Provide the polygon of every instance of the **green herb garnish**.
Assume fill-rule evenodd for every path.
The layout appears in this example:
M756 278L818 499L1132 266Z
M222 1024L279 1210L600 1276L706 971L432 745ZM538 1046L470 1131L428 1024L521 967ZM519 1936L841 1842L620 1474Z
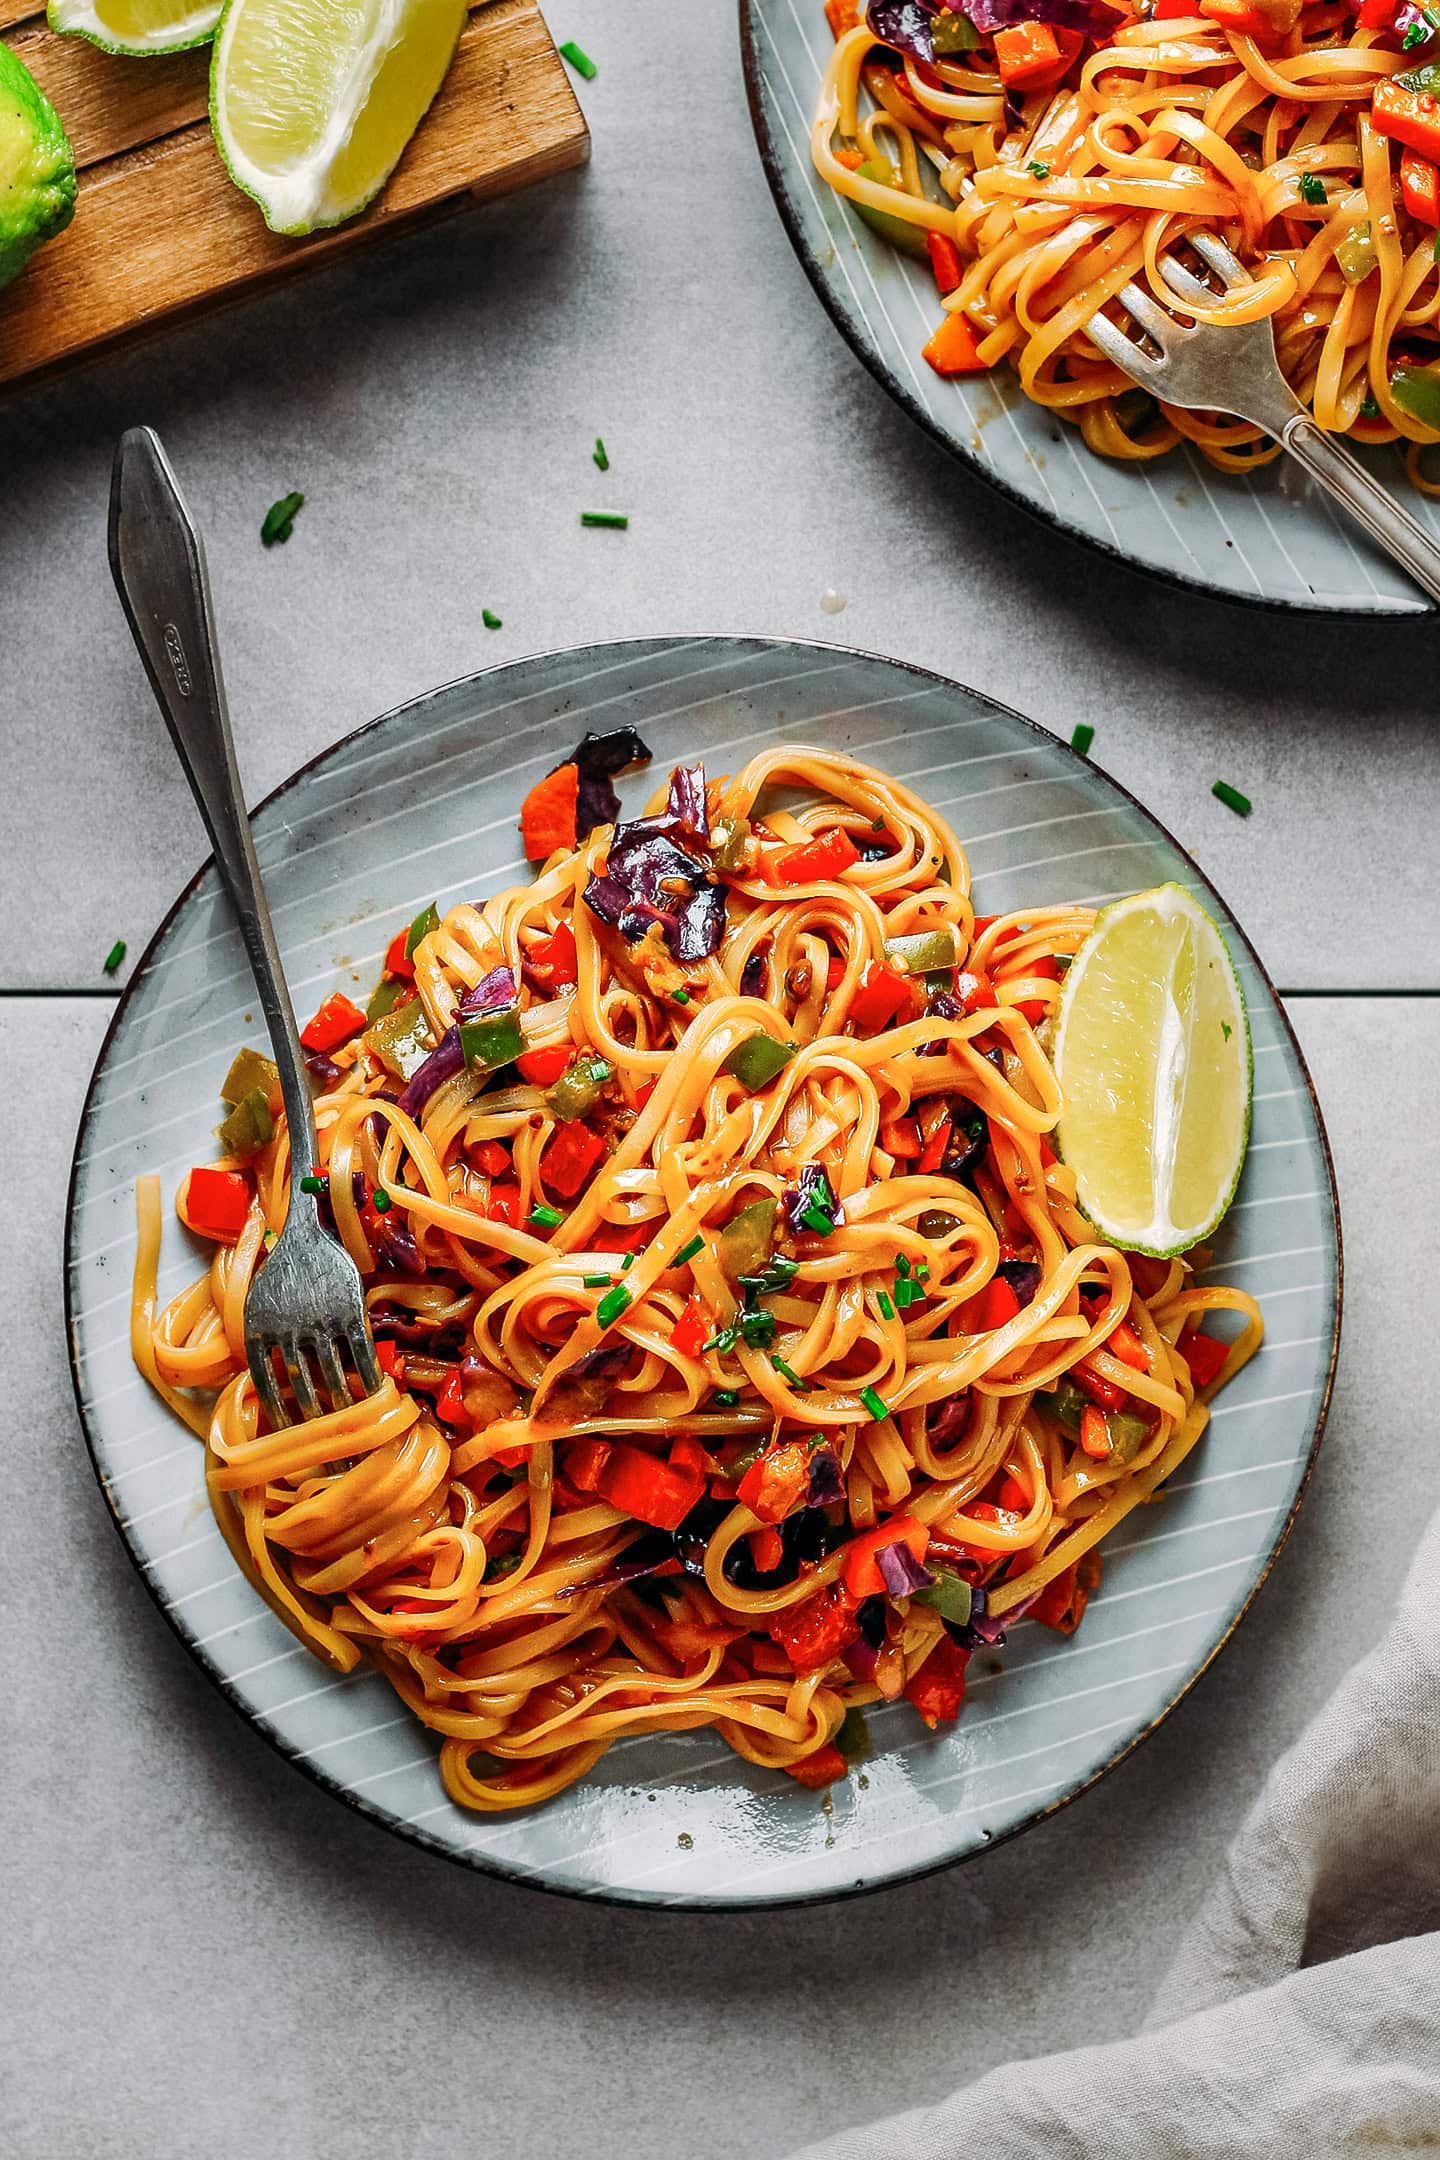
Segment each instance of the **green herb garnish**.
M628 515L603 512L581 512L580 517L581 526L621 530L628 529Z
M808 1391L809 1385L808 1381L798 1374L779 1353L772 1352L770 1358L771 1367L789 1383L802 1392Z
M1077 724L1072 734L1071 746L1080 756L1087 756L1093 743L1095 731L1093 725L1084 722Z
M564 1221L564 1212L548 1204L538 1204L530 1213L528 1220L535 1224L546 1227L556 1227Z
M127 948L126 942L122 939L115 942L103 962L103 972L113 976L125 959Z
M686 1264L702 1250L704 1245L703 1235L696 1233L675 1256L670 1265L677 1267Z
M613 1276L607 1272L596 1272L582 1275L582 1286L589 1288L607 1288L613 1283Z
M596 1308L595 1317L602 1330L608 1328L628 1309L632 1302L631 1293L622 1285L617 1284L602 1297Z
M883 1318L889 1321L895 1317L895 1307L888 1293L881 1289L876 1295L876 1302Z
M1249 798L1223 780L1214 782L1211 792L1213 796L1241 817L1251 815L1252 804Z
M379 1213L387 1212L391 1208L392 1202L390 1194L382 1188L377 1187L373 1191L371 1196L373 1208Z
M879 1422L891 1415L889 1407L873 1386L867 1386L860 1391L860 1399L870 1413L872 1420Z
M482 623L487 629L497 630L503 627L502 619L489 608L482 608Z
M739 1391L728 1389L714 1391L712 1401L715 1407L728 1409L738 1406L740 1399Z
M328 1196L329 1186L328 1176L319 1174L308 1174L299 1179L299 1189L303 1192L318 1196Z
M593 461L602 472L609 470L610 462L602 439L597 436L593 453Z
M1324 182L1317 174L1307 172L1300 176L1298 182L1298 190L1302 200L1309 204L1325 204L1328 200L1327 190Z
M1050 176L1050 166L1043 161L1032 159L1027 165L1026 171L1038 180L1044 180Z
M595 79L598 72L597 65L575 41L567 41L558 47L559 55L566 60L582 78L588 81Z
M271 505L262 522L260 537L267 548L277 543L286 543L292 534L295 519L305 500L303 493L294 490Z

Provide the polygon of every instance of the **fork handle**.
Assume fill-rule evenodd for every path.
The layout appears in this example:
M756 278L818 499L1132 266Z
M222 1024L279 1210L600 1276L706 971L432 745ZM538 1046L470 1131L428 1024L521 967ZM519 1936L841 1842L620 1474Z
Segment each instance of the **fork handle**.
M1319 428L1307 413L1296 413L1285 423L1280 436L1283 445L1432 598L1440 602L1440 548L1388 490L1378 483L1341 441Z
M239 779L217 651L203 547L157 434L141 426L125 432L115 452L109 512L109 553L112 572L134 639L212 842L220 876L236 911L266 1019L279 1072L290 1138L292 1163L307 1169L317 1161L313 1110L296 1025L260 875ZM292 1183L292 1209L299 1195L298 1175Z

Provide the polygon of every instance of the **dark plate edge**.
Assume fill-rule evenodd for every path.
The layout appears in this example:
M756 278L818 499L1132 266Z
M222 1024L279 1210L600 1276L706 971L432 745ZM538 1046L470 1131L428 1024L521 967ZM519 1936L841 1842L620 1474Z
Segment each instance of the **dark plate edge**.
M154 1605L196 1664L252 1732L321 1789L389 1834L457 1865L515 1885L589 1903L664 1911L739 1912L827 1904L916 1881L976 1858L1055 1815L1093 1787L1156 1731L1226 1647L1272 1571L1308 1489L1328 1417L1340 1340L1344 1274L1341 1217L1332 1153L1317 1095L1298 1038L1273 982L1233 911L1182 844L1126 787L1107 773L1105 779L1215 895L1276 1008L1298 1064L1321 1145L1335 1229L1336 1277L1331 1349L1311 1444L1294 1500L1259 1573L1215 1646L1147 1725L1120 1745L1083 1783L968 1851L849 1885L792 1895L722 1898L636 1893L606 1886L587 1889L550 1881L487 1856L460 1852L415 1825L399 1823L297 1753L248 1706L162 1595L130 1543L103 1473L80 1385L76 1315L72 1302L72 1252L81 1142L96 1088L133 991L179 912L196 893L214 858L207 857L177 895L145 947L107 1025L82 1103L66 1196L63 1305L72 1390L91 1465L115 1533ZM579 647L551 649L475 671L404 702L346 734L305 761L252 809L251 819L278 802L336 751L456 690L538 662L651 647L668 641L651 636L598 641ZM728 633L681 633L674 641L807 649L899 669L945 691L959 691L1064 752L1070 747L1025 715L932 669L865 650L808 639Z
M940 428L862 335L833 291L792 210L783 181L783 166L764 116L754 23L757 0L737 0L743 76L752 129L771 196L799 263L830 318L867 371L932 441L1030 518L1169 589L1202 596L1242 609L1370 624L1421 621L1440 612L1436 603L1426 600L1412 611L1337 606L1320 600L1278 599L1238 592L1148 561L1116 546L1029 497Z

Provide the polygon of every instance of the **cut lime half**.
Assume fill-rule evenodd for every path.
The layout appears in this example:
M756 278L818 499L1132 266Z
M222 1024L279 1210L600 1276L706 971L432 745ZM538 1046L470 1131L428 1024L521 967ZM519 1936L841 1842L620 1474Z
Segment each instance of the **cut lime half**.
M76 196L76 172L70 145L56 111L16 54L0 43L0 287L20 272L35 250L71 222Z
M221 0L148 0L49 0L48 22L53 31L80 35L108 52L141 57L171 53L205 43L213 36L221 11Z
M1233 961L1215 922L1185 889L1169 884L1119 901L1102 911L1067 973L1056 1022L1053 1057L1064 1100L1057 1136L1062 1159L1075 1172L1079 1205L1107 1238L1124 1248L1165 1257L1185 1251L1214 1230L1234 1194L1249 1137L1252 1061L1247 1012Z
M214 136L233 179L258 202L271 229L296 236L339 223L363 210L384 185L445 77L467 14L466 0L346 0L227 0L212 59L210 110Z

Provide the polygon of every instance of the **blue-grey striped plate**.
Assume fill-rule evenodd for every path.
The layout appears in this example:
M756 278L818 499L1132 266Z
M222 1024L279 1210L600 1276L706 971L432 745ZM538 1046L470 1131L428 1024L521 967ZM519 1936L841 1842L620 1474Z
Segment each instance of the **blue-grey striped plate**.
M1212 1428L1162 1502L1124 1525L1108 1554L1103 1586L1073 1642L1022 1621L1001 1658L973 1660L971 1698L957 1727L932 1738L906 1706L872 1715L875 1758L825 1805L782 1775L756 1772L707 1734L656 1737L617 1746L587 1781L531 1815L470 1817L445 1800L431 1742L372 1671L336 1681L300 1649L236 1571L205 1506L200 1451L134 1373L127 1339L135 1174L158 1171L168 1205L181 1172L210 1148L220 1080L237 1046L264 1042L246 959L211 867L190 883L156 936L121 1003L95 1070L76 1148L68 1236L68 1307L77 1397L102 1487L133 1558L170 1623L231 1699L293 1762L381 1823L452 1858L545 1887L639 1903L731 1905L823 1897L892 1881L976 1852L1071 1798L1152 1729L1218 1651L1264 1576L1300 1499L1326 1406L1339 1319L1339 1233L1326 1146L1298 1048L1254 955L1190 860L1117 785L1028 722L937 676L836 648L753 638L634 641L530 659L452 685L380 719L293 777L255 814L255 836L295 1002L303 1014L331 989L370 985L390 937L428 901L483 895L524 874L515 825L521 795L591 727L638 725L661 766L702 755L716 772L786 738L852 751L900 777L944 811L969 849L983 911L1074 896L1096 901L1173 878L1195 891L1229 932L1254 1020L1256 1087L1254 1139L1217 1268L1258 1293L1272 1339L1221 1402ZM162 1297L198 1273L202 1252L176 1225L165 1233ZM631 806L652 781L629 782Z
M1024 398L1013 371L1003 365L984 376L941 380L920 356L940 316L930 266L903 256L863 225L813 170L808 139L816 92L833 39L819 0L739 0L743 54L752 115L768 180L802 264L840 330L872 372L930 434L996 485L1057 526L1168 578L1252 602L1343 612L1394 614L1429 612L1433 603L1284 457L1249 477L1220 473L1188 446L1150 463L1120 464L1092 455L1075 429ZM1387 447L1361 455L1440 542L1440 505L1409 488L1398 449Z

